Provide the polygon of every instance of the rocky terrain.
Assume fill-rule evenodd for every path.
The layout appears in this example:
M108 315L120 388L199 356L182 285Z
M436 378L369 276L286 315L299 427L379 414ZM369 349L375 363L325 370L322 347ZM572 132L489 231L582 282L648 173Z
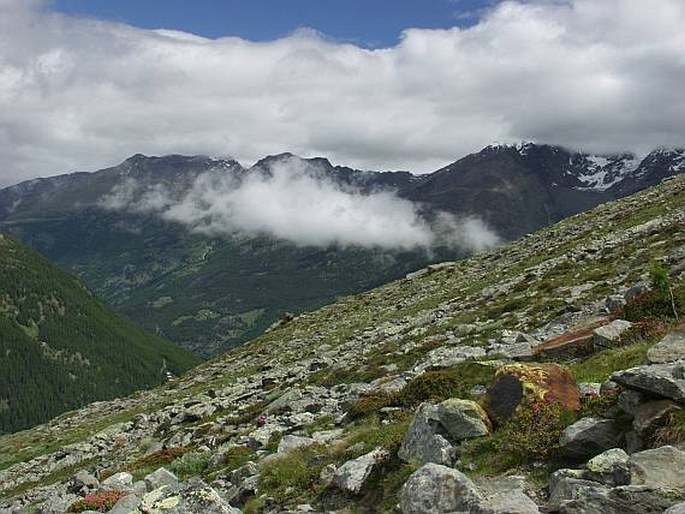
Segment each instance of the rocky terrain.
M466 260L432 265L387 285L282 322L261 337L200 366L161 387L114 401L95 403L29 430L0 438L0 512L83 512L111 507L114 513L352 512L595 513L685 513L685 326L685 177L676 177L648 190L570 218L490 252L478 254Z

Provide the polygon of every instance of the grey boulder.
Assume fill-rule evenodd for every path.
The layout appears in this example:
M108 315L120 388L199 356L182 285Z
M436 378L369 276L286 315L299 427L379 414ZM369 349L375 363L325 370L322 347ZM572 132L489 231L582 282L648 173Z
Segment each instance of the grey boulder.
M625 387L659 395L676 401L680 403L685 403L685 362L675 362L673 363L644 365L616 372L611 376L612 380Z
M601 419L597 418L582 418L565 429L560 438L559 443L563 452L570 457L575 458L585 458L590 457L609 449L617 447L621 439L621 434L612 420Z

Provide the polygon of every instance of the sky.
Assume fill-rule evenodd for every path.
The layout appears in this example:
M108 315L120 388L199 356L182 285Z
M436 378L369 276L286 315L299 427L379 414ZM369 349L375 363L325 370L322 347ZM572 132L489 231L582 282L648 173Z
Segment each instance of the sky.
M448 29L455 25L467 26L475 22L482 10L496 4L496 0L240 0L56 0L52 4L52 10L74 15L99 18L149 29L175 29L210 38L233 36L255 41L268 41L284 37L301 27L312 28L328 38L340 42L347 42L370 48L394 46L399 42L403 29L410 28Z
M34 177L111 166L136 153L159 155L174 153L232 156L247 165L266 155L290 151L303 157L326 156L334 163L374 170L398 169L427 173L494 142L538 141L601 153L628 151L643 153L657 146L683 146L685 139L685 3L681 0L543 0L488 2L461 0L286 1L134 0L0 0L0 187Z

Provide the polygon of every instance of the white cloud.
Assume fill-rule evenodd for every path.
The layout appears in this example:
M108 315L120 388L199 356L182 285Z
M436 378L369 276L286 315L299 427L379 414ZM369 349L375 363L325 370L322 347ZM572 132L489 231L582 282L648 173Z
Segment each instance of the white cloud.
M253 170L242 180L228 173L199 175L189 190L179 195L158 186L146 187L129 178L99 201L103 208L156 214L167 220L181 223L198 232L223 235L244 234L264 234L305 246L357 246L407 250L416 249L430 250L435 244L445 244L463 249L479 251L496 245L500 239L481 221L474 218L459 220L443 212L431 225L420 216L418 206L397 196L393 191L377 191L365 194L351 186L342 186L329 177L316 172L315 167L296 158L283 158L270 164L268 174Z
M3 157L0 185L39 175L105 167L138 152L149 154L190 153L232 155L247 164L267 154L289 151L305 156L324 155L340 163L364 168L430 171L493 141L536 140L600 151L630 150L643 152L659 145L682 145L685 138L685 98L681 92L685 79L685 3L681 0L638 2L631 0L591 0L504 2L486 13L476 25L466 29L406 31L397 47L373 50L327 41L307 30L276 41L256 43L234 38L212 40L174 31L155 31L50 13L41 1L0 0L0 151Z

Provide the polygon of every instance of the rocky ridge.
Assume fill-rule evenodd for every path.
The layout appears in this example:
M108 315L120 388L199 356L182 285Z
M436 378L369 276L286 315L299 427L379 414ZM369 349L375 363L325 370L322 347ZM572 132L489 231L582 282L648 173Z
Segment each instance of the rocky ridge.
M118 514L164 512L277 512L340 511L352 507L360 511L445 512L662 512L685 500L685 485L678 473L663 463L683 460L682 443L660 444L651 435L671 413L682 411L685 394L682 331L662 321L655 339L622 340L631 328L611 318L650 289L649 270L657 262L667 269L676 292L681 291L685 269L685 178L673 178L656 187L574 217L496 250L464 261L435 265L388 285L299 316L250 343L209 362L165 386L111 402L100 402L61 416L44 425L0 439L0 506L13 513L31 505L59 514L85 495L115 489L127 492L114 509ZM542 458L495 472L483 462L488 442L508 427L504 421L492 426L487 394L499 382L521 390L519 402L541 388L541 382L506 372L507 366L523 366L532 376L550 376L520 361L563 361L582 384L575 394L614 402L606 409L580 413L565 425L558 444L563 463L576 463L578 467L559 467ZM453 372L459 385L454 391L434 391L429 386L451 377ZM471 444L482 444L480 453L468 451ZM586 440L602 441L597 447L582 443Z

